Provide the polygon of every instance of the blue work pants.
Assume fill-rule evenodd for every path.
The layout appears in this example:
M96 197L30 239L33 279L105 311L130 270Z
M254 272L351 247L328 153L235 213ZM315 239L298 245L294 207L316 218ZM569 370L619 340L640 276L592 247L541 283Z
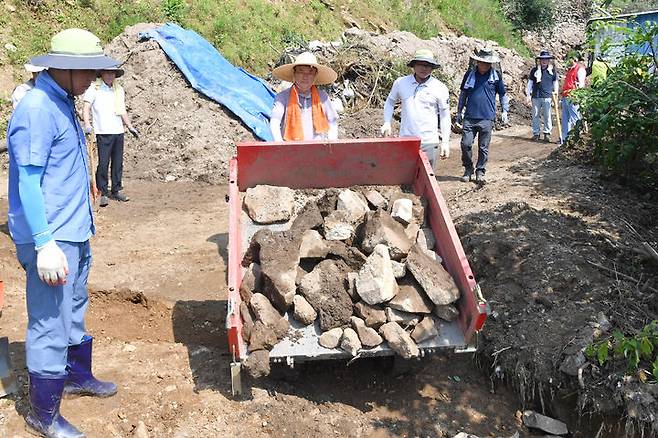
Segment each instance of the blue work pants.
M562 135L561 142L563 143L566 139L568 135L571 130L581 118L581 115L579 110L579 106L571 101L565 96L562 100Z
M89 241L81 242L71 242L57 241L57 245L64 253L68 261L69 273L65 285L49 286L39 278L37 270L37 255L34 244L16 244L18 260L26 272L26 295L28 323L25 346L27 367L29 372L45 376L66 376L67 352L69 345L77 345L81 343L85 334L84 318L88 303L87 282L92 259Z

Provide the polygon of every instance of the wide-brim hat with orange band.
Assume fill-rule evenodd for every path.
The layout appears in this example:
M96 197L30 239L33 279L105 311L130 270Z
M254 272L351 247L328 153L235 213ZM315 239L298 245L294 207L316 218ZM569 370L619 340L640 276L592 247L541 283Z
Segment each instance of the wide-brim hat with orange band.
M330 67L319 64L315 55L310 52L303 52L296 57L292 63L285 64L275 68L272 73L274 77L283 81L294 82L294 68L297 66L310 66L316 68L317 72L314 83L316 85L323 85L333 83L337 78L337 73L332 69Z

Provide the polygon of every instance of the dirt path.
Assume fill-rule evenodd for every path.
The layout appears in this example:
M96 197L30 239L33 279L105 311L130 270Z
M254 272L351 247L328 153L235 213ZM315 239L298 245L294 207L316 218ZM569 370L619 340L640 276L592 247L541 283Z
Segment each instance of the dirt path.
M128 179L126 188L133 201L122 205L114 203L96 213L98 233L93 241L94 265L90 281L91 303L88 315L88 329L95 338L95 370L99 377L115 380L119 385L119 395L106 400L78 399L64 401L62 412L91 437L130 436L141 420L153 437L276 436L408 436L451 437L461 430L481 436L511 437L517 429L524 438L529 432L521 426L517 412L522 407L512 389L496 387L470 356L451 355L431 357L417 363L412 374L397 378L386 360L359 361L346 368L344 363L311 365L296 373L283 373L283 378L254 382L241 400L230 397L229 367L224 330L226 279L227 212L224 187L182 182L166 183ZM457 181L461 171L457 136L453 136L453 154L449 160L439 162L438 181L459 227L463 219L511 201L523 200L539 208L559 204L561 197L550 193L524 168L544 159L555 145L528 142L529 130L515 127L496 134L492 146L488 176L490 184L483 188ZM22 272L15 259L13 247L4 224L0 229L0 271L6 287L5 307L0 323L0 334L10 337L13 366L22 384L20 393L0 402L0 436L25 437L23 417L27 409L24 358L25 313ZM6 217L7 200L5 184L0 189L0 217Z

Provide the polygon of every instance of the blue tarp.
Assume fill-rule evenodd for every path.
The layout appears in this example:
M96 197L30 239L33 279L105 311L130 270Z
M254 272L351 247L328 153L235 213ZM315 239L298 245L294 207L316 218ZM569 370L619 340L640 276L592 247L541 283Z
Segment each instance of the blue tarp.
M275 94L261 79L230 63L207 41L194 31L184 29L174 23L168 23L160 27L143 33L140 37L154 39L185 76L194 89L223 105L238 117L261 139L267 141L273 140L269 127L269 122Z

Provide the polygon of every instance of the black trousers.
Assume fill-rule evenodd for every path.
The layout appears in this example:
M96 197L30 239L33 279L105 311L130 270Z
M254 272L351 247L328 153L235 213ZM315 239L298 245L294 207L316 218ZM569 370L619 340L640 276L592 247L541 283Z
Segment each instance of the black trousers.
M96 172L96 186L103 196L108 196L108 168L111 168L111 182L112 180L111 192L114 194L118 193L122 188L123 155L124 141L124 133L119 134L97 134L96 138L98 153L98 166Z

